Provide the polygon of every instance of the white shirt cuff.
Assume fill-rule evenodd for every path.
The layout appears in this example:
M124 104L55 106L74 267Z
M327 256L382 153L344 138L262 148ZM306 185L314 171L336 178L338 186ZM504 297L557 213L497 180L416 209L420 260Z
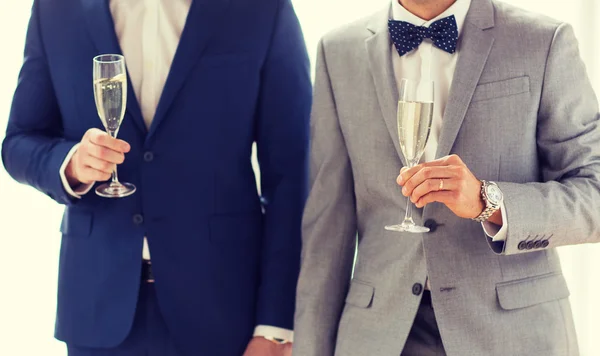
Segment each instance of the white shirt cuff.
M63 184L64 188L68 194L75 198L79 199L90 191L94 184L81 184L73 189L69 184L65 174L66 168L72 157L77 150L80 144L76 144L69 152L63 162L60 168L59 172L61 180Z
M288 342L293 342L293 338L294 334L292 330L285 329L271 326L259 325L255 328L253 336L256 337L273 337L278 339L282 339Z
M508 221L507 221L505 205L502 202L501 210L503 225L499 226L488 221L482 223L482 227L487 236L491 238L494 242L505 241L507 236Z

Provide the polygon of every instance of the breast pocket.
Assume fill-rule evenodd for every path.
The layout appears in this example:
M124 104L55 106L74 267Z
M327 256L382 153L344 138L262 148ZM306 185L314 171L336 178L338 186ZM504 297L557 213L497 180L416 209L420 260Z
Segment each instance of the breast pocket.
M476 89L471 101L472 103L487 100L511 96L530 92L530 84L528 76L523 76L504 80L479 84Z

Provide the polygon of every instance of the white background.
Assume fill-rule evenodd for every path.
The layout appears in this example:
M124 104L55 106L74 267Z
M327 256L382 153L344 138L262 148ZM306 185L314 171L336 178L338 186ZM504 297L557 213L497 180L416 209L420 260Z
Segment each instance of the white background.
M58 231L62 208L32 188L20 185L11 180L4 170L0 168L0 356L62 356L66 354L64 346L53 339L56 296L57 265L60 237ZM600 285L600 244L561 248L562 263L569 283L582 356L600 355L600 347L595 339L600 326ZM573 24L580 42L581 51L596 89L600 94L600 27L596 23L600 15L600 4L596 4L597 0L509 0L514 4ZM32 0L2 0L0 4L0 29L2 49L0 60L0 138L3 139L12 96L21 62L25 34ZM318 40L324 33L338 26L375 12L387 5L389 0L293 0L304 29L307 43L313 62Z

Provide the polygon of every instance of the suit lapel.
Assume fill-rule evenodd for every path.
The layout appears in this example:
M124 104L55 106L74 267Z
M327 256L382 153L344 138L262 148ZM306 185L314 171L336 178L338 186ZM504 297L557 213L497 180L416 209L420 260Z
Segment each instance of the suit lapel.
M161 97L157 108L156 113L151 125L147 139L151 138L166 115L175 97L193 68L197 63L203 51L206 47L213 34L222 22L230 0L220 0L216 1L208 0L193 0L180 41Z
M443 123L436 156L441 157L448 155L451 151L458 134L473 95L493 44L494 40L492 34L483 30L494 26L494 17L492 3L488 0L473 0L461 34L459 46L459 56L443 118Z
M370 67L380 108L385 122L397 152L404 165L406 165L399 143L397 124L397 116L398 90L393 70L392 57L392 46L387 25L390 11L389 8L375 15L367 28L375 34L366 40L366 47L369 58Z
M97 50L97 54L123 54L114 28L114 24L107 0L81 0L84 18L87 24L87 29ZM147 131L130 79L128 74L128 95L126 111L131 115L136 126L145 134ZM90 58L90 74L92 71L92 62L93 58Z

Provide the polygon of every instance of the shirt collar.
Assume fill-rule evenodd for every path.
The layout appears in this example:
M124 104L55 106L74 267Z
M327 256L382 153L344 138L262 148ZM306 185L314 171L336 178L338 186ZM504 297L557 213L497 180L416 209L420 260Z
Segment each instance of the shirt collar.
M427 21L418 17L407 10L400 4L399 0L392 0L392 14L393 20L407 22L417 26L428 26L432 23L440 19L453 15L455 16L459 34L460 34L462 28L471 4L471 0L458 0L441 14L431 20Z

